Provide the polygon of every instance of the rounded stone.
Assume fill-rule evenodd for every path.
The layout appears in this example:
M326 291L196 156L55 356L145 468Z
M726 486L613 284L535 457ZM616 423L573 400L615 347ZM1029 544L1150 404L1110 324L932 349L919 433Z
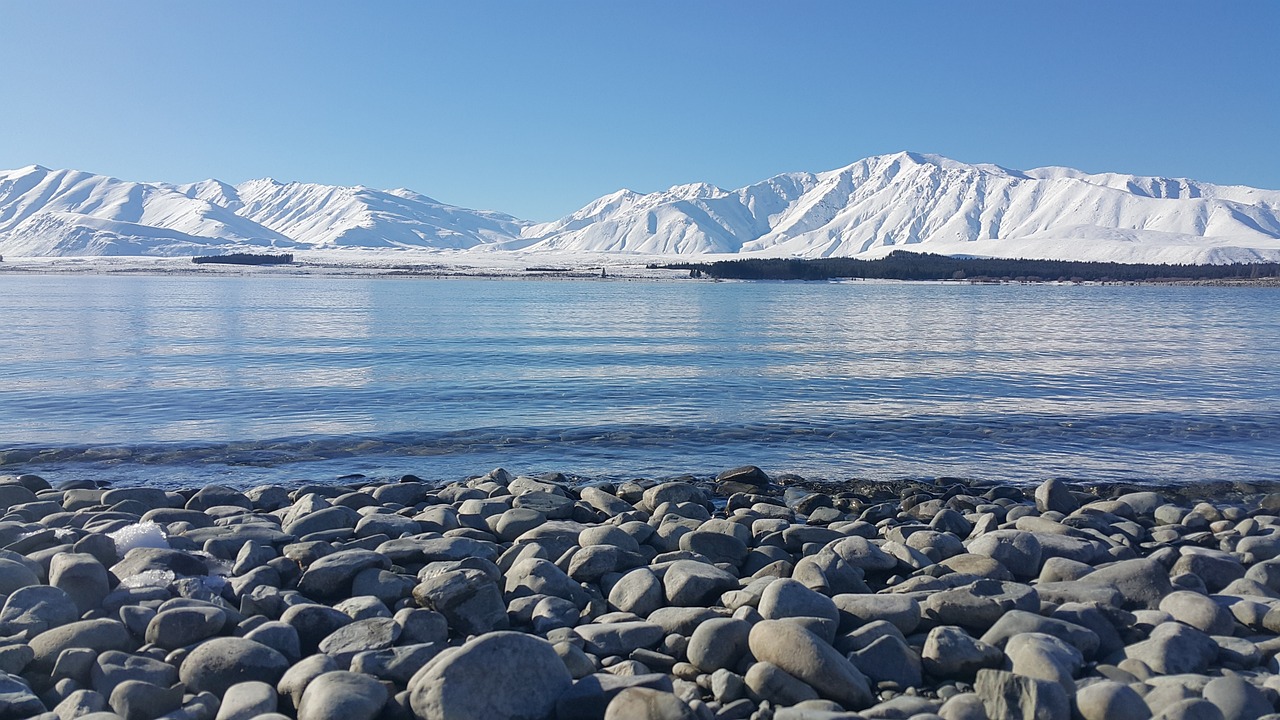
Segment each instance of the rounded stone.
M182 705L183 689L181 685L176 685L164 687L147 682L136 680L125 680L114 687L109 698L109 704L113 710L126 720L148 720L165 715L177 709Z
M739 582L737 577L712 565L691 560L677 560L668 567L663 577L663 585L668 602L673 605L687 607L697 607L706 606L724 592L739 588Z
M619 579L608 592L608 604L619 611L630 612L641 617L647 616L664 605L665 597L662 583L648 567L641 567L628 572Z
M551 714L559 697L572 683L572 677L550 643L536 637L515 632L499 631L474 638L458 648L444 651L419 671L409 682L410 705L419 718L426 720L491 720L496 717L514 720L539 720Z
M682 700L672 693L645 687L633 687L622 690L609 702L604 715L604 720L696 720L699 716Z
M762 620L753 627L749 636L749 647L753 655L759 660L771 663L817 690L822 696L840 703L850 708L859 709L870 706L874 701L867 679L854 665L831 646L796 623L784 620Z
M999 562L1017 578L1034 578L1039 574L1041 561L1041 544L1033 533L1016 530L997 530L980 536L969 543L968 552L976 554L985 555Z
M159 612L148 622L145 634L145 640L160 647L171 650L186 646L214 636L223 628L226 620L226 613L217 607L179 607Z
M829 619L834 626L839 624L840 615L836 605L830 598L817 592L790 578L783 578L771 582L764 590L760 598L758 610L764 619L773 619L815 617Z
M1150 712L1139 694L1127 685L1119 682L1111 681L1104 681L1085 686L1077 691L1074 701L1078 715L1083 720L1113 720L1117 718L1143 718Z
M246 681L231 686L224 695L215 720L251 720L259 716L276 712L278 704L278 696L276 690L272 685L259 681Z
M26 631L34 635L50 629L74 622L80 617L80 613L74 601L61 589L45 585L34 585L16 590L8 596L0 613L0 635L11 635Z
M298 720L374 720L381 712L388 699L388 692L385 686L373 677L359 673L336 671L320 675L307 684L297 714Z
M1203 698L1217 707L1221 712L1224 720L1247 720L1274 713L1275 709L1268 700L1263 691L1236 675L1217 677L1209 682L1202 691Z
M1192 591L1175 591L1164 597L1159 604L1159 610L1169 613L1174 619L1211 635L1232 635L1235 628L1234 618L1230 611L1206 596Z
M32 668L39 672L47 673L51 671L58 656L63 650L70 648L87 648L99 653L112 650L129 651L134 649L135 643L126 627L118 621L107 619L95 619L75 622L50 629L33 638L29 643L34 653Z
M39 579L27 566L20 562L6 558L0 558L0 595L10 594L22 588L39 585Z
M751 627L746 621L732 618L716 618L699 624L689 641L688 647L686 652L689 662L705 673L711 673L719 669L734 669L748 649L748 643Z
M182 662L179 672L180 679L194 692L208 691L220 697L233 685L247 681L261 681L276 684L289 668L289 663L281 653L258 642L236 637L213 638L200 645L190 652Z

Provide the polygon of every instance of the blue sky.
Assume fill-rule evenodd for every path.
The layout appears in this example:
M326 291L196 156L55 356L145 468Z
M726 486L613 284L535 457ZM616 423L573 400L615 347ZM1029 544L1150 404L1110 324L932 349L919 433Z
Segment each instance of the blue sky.
M1280 189L1280 3L1268 0L1215 3L1182 1L856 2L735 1L535 2L316 1L120 2L0 0L0 169L35 164L83 169L133 180L191 181L211 177L237 182L256 177L414 189L452 204L503 211L534 220L554 219L622 186L647 192L697 180L734 188L785 171L833 169L873 154L910 150L1018 168L1063 164L1085 170L1175 176Z

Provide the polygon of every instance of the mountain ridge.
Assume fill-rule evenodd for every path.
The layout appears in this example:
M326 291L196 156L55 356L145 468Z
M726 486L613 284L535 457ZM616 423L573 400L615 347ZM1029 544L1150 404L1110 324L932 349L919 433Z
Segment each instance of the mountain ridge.
M132 182L76 170L54 170L38 165L0 172L0 255L173 255L282 248L293 250L347 248L599 253L690 256L879 257L898 248L941 253L1138 262L1250 262L1280 259L1280 192L1237 185L1216 185L1188 179L1085 172L1064 166L1017 170L990 164L968 164L937 155L903 152L866 158L830 171L782 173L735 190L693 182L646 194L624 188L602 196L563 218L538 224L501 213L455 207L416 191L256 179L233 185L214 179L182 184Z

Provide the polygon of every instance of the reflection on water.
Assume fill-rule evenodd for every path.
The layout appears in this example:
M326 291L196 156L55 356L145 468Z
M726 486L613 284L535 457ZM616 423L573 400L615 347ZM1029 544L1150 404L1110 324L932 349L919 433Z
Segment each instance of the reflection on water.
M234 481L322 479L353 471L451 478L502 464L518 471L559 470L587 475L644 476L711 472L741 463L829 478L955 475L1029 481L1051 475L1084 479L1152 481L1279 478L1280 322L1272 289L651 282L12 276L0 280L0 306L8 325L0 390L0 469L139 479L201 478Z

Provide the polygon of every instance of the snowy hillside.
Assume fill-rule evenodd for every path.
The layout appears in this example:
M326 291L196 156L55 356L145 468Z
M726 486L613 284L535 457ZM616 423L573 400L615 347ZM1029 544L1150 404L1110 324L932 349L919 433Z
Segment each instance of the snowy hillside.
M732 192L706 185L688 185L653 194L615 193L558 222L528 228L525 234L539 237L528 249L696 252L724 252L772 256L878 256L902 247L935 252L1120 261L1215 262L1280 258L1280 192L1113 174L1091 175L1060 167L1020 172L989 165L969 165L934 156L900 153L868 158L841 169L818 174L788 174Z
M254 180L235 186L214 180L182 185L136 183L80 172L34 166L0 173L0 255L180 255L236 248L346 249L381 248L518 251L524 254L624 253L649 255L878 256L902 248L950 254L1144 262L1242 262L1280 259L1280 191L1201 183L1190 180L1089 173L1054 167L1025 171L961 163L937 156L902 153L868 158L828 173L788 173L733 191L698 182L647 195L621 189L558 221L534 224L499 213L450 206L412 191Z
M263 179L246 182L234 187L213 180L177 187L187 196L219 203L246 218L314 248L351 247L413 247L463 249L518 237L526 223L500 213L474 211L447 205L409 190L380 191L362 187L344 187Z
M196 248L210 246L261 247L293 247L297 244L287 237L240 216L228 208L200 199L193 199L162 185L130 182L73 170L52 170L39 166L32 166L0 173L0 254L31 255L188 255Z

